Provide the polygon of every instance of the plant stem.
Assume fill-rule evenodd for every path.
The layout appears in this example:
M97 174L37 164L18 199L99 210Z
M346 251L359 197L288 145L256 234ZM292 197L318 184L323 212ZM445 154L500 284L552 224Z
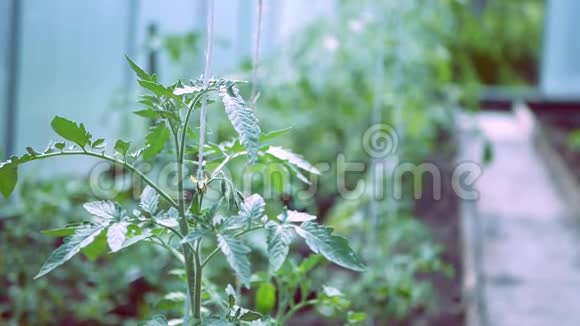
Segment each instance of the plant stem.
M85 156L94 157L114 163L122 166L126 168L137 175L148 185L153 188L156 192L173 206L173 207L178 208L178 204L164 191L156 184L141 172L137 168L130 164L124 161L115 158L110 156L103 153L97 153L86 151L64 151L60 152L41 154L30 158L27 162L42 159L61 156Z
M189 311L194 312L194 318L199 318L195 314L195 276L193 256L193 250L186 244L182 244L182 250L184 257L184 265L187 281L187 289L188 299L184 308L184 322L189 322ZM182 154L183 144L179 144L177 137L174 137L176 144L175 143L177 163L178 193L178 208L180 217L179 220L180 233L184 236L188 234L189 230L185 209L184 191L183 178L184 178L183 171L183 156ZM187 306L187 303L190 303L190 307Z
M309 305L313 305L316 304L317 300L315 299L311 299L313 300L303 301L299 303L290 309L280 321L281 326L286 324L286 323L295 313Z

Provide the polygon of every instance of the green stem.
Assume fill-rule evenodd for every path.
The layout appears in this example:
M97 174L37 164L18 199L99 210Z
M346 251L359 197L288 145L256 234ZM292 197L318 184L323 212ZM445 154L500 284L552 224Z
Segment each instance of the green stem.
M60 152L57 152L42 154L32 157L26 162L31 161L48 158L62 156L85 156L94 157L114 163L122 166L139 176L146 184L153 188L156 192L173 206L173 207L178 208L178 204L164 191L157 185L134 166L124 161L119 160L103 153L97 153L86 151L64 151Z
M318 300L314 299L310 299L312 300L303 301L293 307L286 313L284 317L280 319L280 323L281 325L285 325L288 320L297 312L307 306L316 304Z
M203 260L201 264L201 268L202 268L221 250L218 248L216 248ZM251 228L243 231L233 236L236 237L236 238L247 233L258 230L263 229L263 227L259 226L261 227L257 227Z
M200 261L201 254L200 250L201 240L197 241L197 247L194 255L195 263L195 287L194 291L195 297L194 312L194 316L196 320L200 320L201 314L201 303L202 281L202 266Z
M247 154L247 152L245 151L241 151L243 152L240 152L227 156L220 164L212 173L210 177L210 179L212 179L216 177L217 175L226 165L228 163L232 160L242 155Z
M177 143L175 145L176 148L178 188L178 208L180 217L179 222L180 233L184 236L189 233L189 228L186 215L184 195L183 174L183 156L180 149L184 147ZM186 312L190 309L195 312L196 303L195 300L195 276L193 256L193 251L190 246L186 244L182 244L182 250L185 261L184 265L187 281L189 302L191 307L185 307ZM184 318L187 322L188 313L184 313ZM174 137L176 142L178 137ZM196 315L193 317L197 319Z

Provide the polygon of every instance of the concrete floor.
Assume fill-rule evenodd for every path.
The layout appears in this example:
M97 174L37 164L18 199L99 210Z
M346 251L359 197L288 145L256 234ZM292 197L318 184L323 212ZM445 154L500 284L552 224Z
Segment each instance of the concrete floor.
M471 217L477 226L474 230L471 248L465 248L472 253L474 262L471 268L478 269L478 319L469 323L486 326L580 326L580 223L570 212L561 198L558 188L535 149L532 139L533 124L525 113L482 113L475 119L470 119L471 126L476 126L492 143L494 150L494 161L485 170L475 186L480 195L479 199L471 203ZM462 159L479 160L481 137L471 132L464 137Z

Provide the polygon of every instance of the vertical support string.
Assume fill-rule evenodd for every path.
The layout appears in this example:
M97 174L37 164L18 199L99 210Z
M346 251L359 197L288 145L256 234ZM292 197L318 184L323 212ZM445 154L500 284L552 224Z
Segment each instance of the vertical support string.
M213 50L214 36L214 13L215 5L214 0L208 0L207 25L207 44L205 60L205 65L203 77L204 84L207 86L210 78L211 66ZM202 180L204 167L203 164L205 138L206 134L207 114L207 95L203 96L200 118L200 134L198 158L198 180Z

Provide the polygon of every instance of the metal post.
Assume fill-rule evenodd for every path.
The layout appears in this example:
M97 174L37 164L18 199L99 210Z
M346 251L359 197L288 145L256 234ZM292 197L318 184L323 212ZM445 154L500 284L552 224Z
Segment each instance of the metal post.
M6 106L5 135L5 148L7 157L14 154L15 138L17 130L17 107L19 75L20 43L21 7L21 0L12 0L11 5L11 12L9 29L7 70L8 74L7 83Z

